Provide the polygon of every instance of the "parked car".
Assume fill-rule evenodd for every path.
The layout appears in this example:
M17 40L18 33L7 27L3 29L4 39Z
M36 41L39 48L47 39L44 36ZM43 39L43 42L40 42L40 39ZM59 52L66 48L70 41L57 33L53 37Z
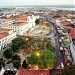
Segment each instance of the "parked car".
M14 70L8 69L6 71L5 69L4 75L10 74L14 75L15 73L16 75L17 69L12 69Z

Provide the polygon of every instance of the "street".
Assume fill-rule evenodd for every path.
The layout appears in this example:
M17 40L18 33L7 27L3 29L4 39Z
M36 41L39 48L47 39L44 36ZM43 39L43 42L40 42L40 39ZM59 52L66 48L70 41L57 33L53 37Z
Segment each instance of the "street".
M60 37L59 33L58 33L56 28L54 24L56 23L51 22L49 23L53 26L55 33L54 31L55 35L54 38L55 36L55 45L56 55L57 59L56 57L56 63L55 68L59 68L58 69L62 67L62 68L65 67L60 64L64 63L62 64L65 65L64 56L63 51L60 50L61 44L59 42Z

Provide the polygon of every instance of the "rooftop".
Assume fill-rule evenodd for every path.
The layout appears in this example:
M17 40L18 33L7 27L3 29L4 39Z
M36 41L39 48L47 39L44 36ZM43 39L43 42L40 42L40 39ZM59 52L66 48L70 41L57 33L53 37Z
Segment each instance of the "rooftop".
M1 32L0 35L0 39L2 39L6 36L5 35L4 36Z
M69 21L63 21L61 23L65 26L67 26L72 23Z
M50 75L50 74L49 70L31 70L20 68L17 73L16 75Z
M27 21L27 19L28 15L24 14L20 14L20 15L16 17L12 16L8 17L10 18L3 17L5 18L0 18L0 19L8 21L13 20L17 20L15 21L22 20Z
M69 28L70 31L69 34L73 40L74 38L75 40L75 28Z
M18 26L22 26L28 23L29 22L19 22L15 25Z
M1 32L0 35L0 39L2 39L9 35L7 32Z
M0 28L0 31L9 31L13 29L4 28Z
M18 16L15 20L19 21L17 20L23 20L27 21L27 17L28 17L26 14L22 14Z

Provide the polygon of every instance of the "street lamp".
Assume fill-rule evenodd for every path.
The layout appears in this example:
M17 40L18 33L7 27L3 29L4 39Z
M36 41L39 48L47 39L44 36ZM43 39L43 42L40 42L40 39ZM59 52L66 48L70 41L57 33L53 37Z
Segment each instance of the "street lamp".
M28 39L30 38L26 37L26 41L30 40Z
M39 58L40 54L39 52L38 52L36 52L36 56L38 56Z

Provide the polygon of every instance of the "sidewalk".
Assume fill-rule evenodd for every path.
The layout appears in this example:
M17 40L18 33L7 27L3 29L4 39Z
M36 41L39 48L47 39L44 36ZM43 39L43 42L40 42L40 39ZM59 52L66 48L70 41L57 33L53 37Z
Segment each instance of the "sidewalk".
M3 75L5 70L4 70L3 66L0 72L0 75Z

